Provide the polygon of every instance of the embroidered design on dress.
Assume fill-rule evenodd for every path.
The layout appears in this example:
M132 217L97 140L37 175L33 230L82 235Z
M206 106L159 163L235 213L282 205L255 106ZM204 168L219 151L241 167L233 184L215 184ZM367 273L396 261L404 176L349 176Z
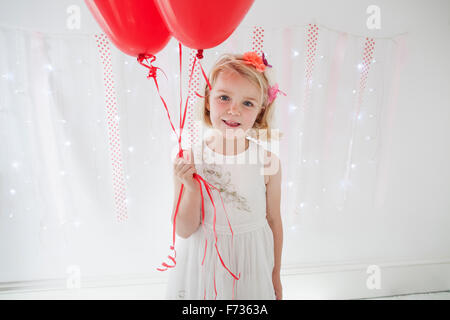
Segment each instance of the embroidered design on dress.
M203 171L203 175L205 176L207 181L217 188L220 192L225 203L230 203L239 210L247 212L251 212L250 208L247 203L247 199L241 195L236 191L236 187L231 183L231 174L227 171L223 172L223 167L215 164L204 164Z

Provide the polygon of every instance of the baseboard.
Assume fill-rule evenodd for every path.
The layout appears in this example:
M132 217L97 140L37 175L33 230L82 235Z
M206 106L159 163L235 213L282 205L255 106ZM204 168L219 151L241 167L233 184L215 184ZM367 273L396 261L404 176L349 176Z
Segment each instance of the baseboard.
M284 294L284 298L290 300L313 299L360 299L450 290L450 259L436 259L432 260L387 262L374 264L357 262L291 265L283 266L281 273ZM30 281L0 282L0 299L19 298L32 299L37 296L52 299L58 298L75 299L84 298L103 299L164 299L167 276L152 277L145 275L130 275L91 277L83 277L79 288L67 289L66 279L53 279Z

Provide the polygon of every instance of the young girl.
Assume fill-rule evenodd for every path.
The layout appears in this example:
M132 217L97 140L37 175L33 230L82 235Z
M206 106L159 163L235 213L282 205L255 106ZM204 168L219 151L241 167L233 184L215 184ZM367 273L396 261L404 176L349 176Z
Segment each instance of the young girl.
M277 85L270 86L266 72L267 60L254 52L248 52L242 55L224 55L214 64L209 77L211 91L207 85L202 106L203 121L215 134L201 138L200 143L193 145L183 158L177 157L174 163L174 204L172 223L181 186L184 184L176 222L176 234L182 238L177 244L176 268L170 269L166 298L171 299L282 299L282 287L280 279L280 270L283 236L280 209L281 187L281 167L279 159L254 141L249 134L256 132L257 137L264 135L271 137L270 121L273 113L273 101L279 91ZM216 210L216 218L213 206L204 185L193 178L195 172L218 190L211 188ZM204 225L202 221L201 186L204 199Z

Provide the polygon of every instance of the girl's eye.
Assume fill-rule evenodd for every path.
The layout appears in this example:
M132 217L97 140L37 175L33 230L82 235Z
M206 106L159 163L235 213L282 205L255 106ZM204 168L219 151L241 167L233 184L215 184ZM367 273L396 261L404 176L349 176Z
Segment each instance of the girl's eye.
M253 105L254 104L249 101L245 101L244 104L245 105L250 107L253 106Z
M225 95L223 95L218 98L223 101L228 101L229 99L229 97Z

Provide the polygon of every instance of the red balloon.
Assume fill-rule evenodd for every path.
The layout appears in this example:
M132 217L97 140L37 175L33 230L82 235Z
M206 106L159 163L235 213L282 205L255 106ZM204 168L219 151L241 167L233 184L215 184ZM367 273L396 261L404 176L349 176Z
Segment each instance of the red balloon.
M193 49L207 49L217 46L228 38L240 23L255 0L155 0L162 16L173 36L184 45Z
M158 10L154 0L84 0L87 6L100 26L110 39L120 50L129 55L137 57L140 54L155 54L165 47L171 36L169 31Z

